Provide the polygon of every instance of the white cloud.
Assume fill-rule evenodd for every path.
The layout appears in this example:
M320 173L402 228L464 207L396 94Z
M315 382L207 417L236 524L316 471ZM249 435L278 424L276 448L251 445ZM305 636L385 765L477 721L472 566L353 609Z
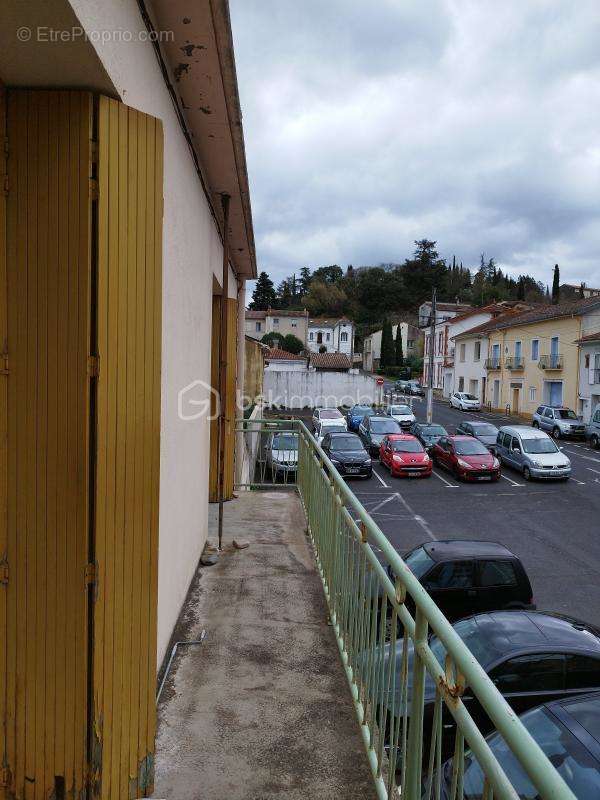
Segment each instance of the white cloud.
M360 264L402 260L411 253L413 238L436 238L441 252L474 266L483 250L510 271L526 270L547 283L557 260L564 279L599 285L600 91L600 2L591 0L535 0L498 3L494 0L384 0L369 4L351 0L230 0L251 184L259 269L266 269L277 280L303 265Z

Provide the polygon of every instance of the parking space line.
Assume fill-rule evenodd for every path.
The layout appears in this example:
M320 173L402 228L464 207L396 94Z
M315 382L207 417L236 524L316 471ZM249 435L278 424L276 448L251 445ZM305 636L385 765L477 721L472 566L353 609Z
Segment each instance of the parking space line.
M600 475L600 471L589 467L586 467L588 470Z
M514 486L519 487L524 487L525 485L526 484L519 483L508 477L502 473L501 473L500 477L504 479L510 483Z
M580 453L573 453L581 458L600 464L600 459L598 458L593 457L579 454Z
M432 470L432 474L436 476L439 479L445 484L447 488L459 488L461 487L457 484L453 484L448 481L442 476L437 472L434 470Z
M419 515L416 514L408 503L404 498L401 493L397 492L396 495L398 499L404 506L407 511L411 516L420 526L430 538L435 541L438 541L437 537L434 535L425 519Z
M372 471L375 476L385 488L391 488L383 479L373 467Z

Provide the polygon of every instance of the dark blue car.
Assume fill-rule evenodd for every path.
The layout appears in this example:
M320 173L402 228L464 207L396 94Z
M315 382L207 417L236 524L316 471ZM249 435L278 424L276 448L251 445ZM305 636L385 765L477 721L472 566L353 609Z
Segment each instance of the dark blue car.
M357 431L360 423L365 416L372 416L377 412L369 405L356 404L347 413L347 419L348 429L352 431Z

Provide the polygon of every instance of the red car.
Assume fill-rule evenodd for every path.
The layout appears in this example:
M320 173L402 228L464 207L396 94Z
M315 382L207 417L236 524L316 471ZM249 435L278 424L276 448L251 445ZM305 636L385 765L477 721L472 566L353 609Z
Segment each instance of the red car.
M415 436L408 434L390 434L384 437L380 446L380 462L388 467L392 476L399 477L430 477L432 472L432 461L420 442Z
M500 462L480 441L469 436L456 435L443 437L433 447L431 455L436 464L452 472L457 478L467 481L497 481L500 477Z

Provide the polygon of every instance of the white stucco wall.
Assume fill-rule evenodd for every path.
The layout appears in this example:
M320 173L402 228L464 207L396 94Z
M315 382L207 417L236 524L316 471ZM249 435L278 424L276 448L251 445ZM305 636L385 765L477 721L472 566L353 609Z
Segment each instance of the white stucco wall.
M198 379L210 386L210 355L213 274L220 284L222 272L222 245L150 43L133 40L126 44L116 40L93 42L99 57L124 103L161 119L164 131L163 300L161 458L159 544L158 664L162 660L207 535L209 442L209 425L205 419L183 422L178 415L178 391ZM145 30L135 0L70 0L84 30ZM238 284L230 269L230 297L236 298ZM193 399L208 397L208 390L200 387Z
M277 359L269 361L269 363L265 365L265 372L295 372L307 370L307 364L306 360L299 361L295 360L286 361Z
M296 409L321 405L335 406L348 405L361 402L370 403L379 402L381 391L373 378L360 374L305 370L300 372L265 371L263 392L266 405L274 404Z
M354 327L352 323L348 322L329 326L308 323L307 338L307 348L313 352L319 352L322 347L326 348L327 352L339 352L344 353L350 356L353 350L353 343ZM347 340L344 342L341 337L342 332L347 334ZM319 332L322 334L322 342L317 341ZM330 338L327 340L328 334ZM311 340L311 333L313 337Z
M600 404L600 380L595 383L596 374L594 370L595 363L600 369L600 344L595 344L592 343L580 346L579 353L579 399L580 403L577 412L581 414L585 422L589 422L592 413L599 402ZM586 368L585 364L587 355L589 358L590 367Z
M485 363L488 351L488 341L487 337L482 337L478 340L473 339L457 340L455 344L455 356L453 382L453 391L458 391L460 388L460 382L461 376L464 380L464 391L468 392L472 391L471 381L477 381L477 389L475 392L483 402L482 392L483 380L487 378L487 371L485 367ZM480 342L480 356L478 361L475 360L475 344L476 340ZM465 344L465 361L461 362L460 357L461 345Z

